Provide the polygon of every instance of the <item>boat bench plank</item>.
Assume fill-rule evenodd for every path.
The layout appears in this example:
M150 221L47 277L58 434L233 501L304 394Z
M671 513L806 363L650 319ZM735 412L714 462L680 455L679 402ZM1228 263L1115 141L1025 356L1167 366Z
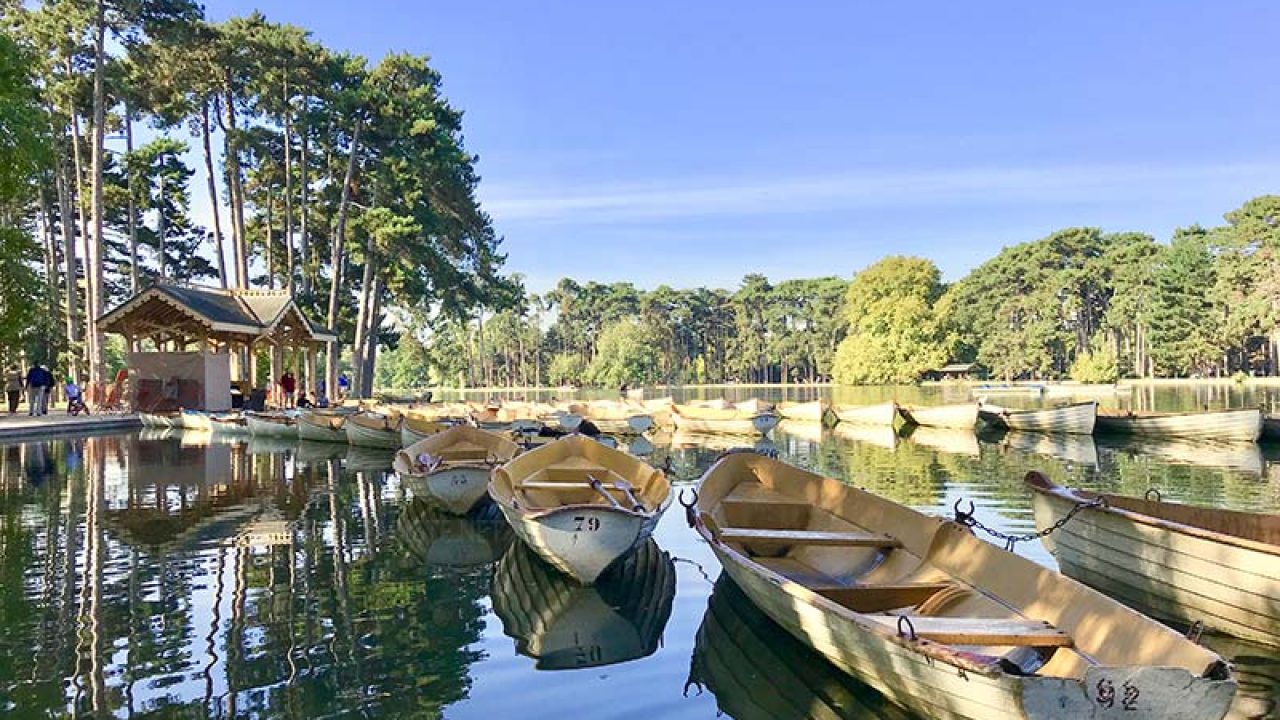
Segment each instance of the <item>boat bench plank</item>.
M1007 646L1048 647L1068 647L1073 644L1071 635L1043 621L1023 619L907 616L917 636L942 644L992 647ZM899 615L866 615L868 619L896 629L899 622Z
M755 482L742 482L735 489L724 497L723 502L749 504L790 505L809 505L809 504L782 494Z
M723 542L738 543L760 543L885 548L901 548L901 541L886 535L852 531L826 531L762 529L725 527L720 529L720 538Z
M526 481L517 485L515 489L532 490L559 490L563 489L584 490L589 490L594 488L589 482L580 482L566 481L562 482L550 481ZM601 484L604 489L611 490L621 490L614 483L602 482ZM640 488L633 488L633 492L639 494Z

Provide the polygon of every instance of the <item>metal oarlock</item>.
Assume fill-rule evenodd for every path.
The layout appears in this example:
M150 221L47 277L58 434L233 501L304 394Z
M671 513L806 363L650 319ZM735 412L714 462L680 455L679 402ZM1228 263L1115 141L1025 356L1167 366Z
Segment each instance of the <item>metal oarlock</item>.
M681 488L678 498L679 503L685 508L686 520L689 527L693 528L696 524L697 517L695 509L699 498L697 490L692 488ZM686 491L690 492L692 496L691 500L686 501Z
M913 624L909 617L905 615L899 615L897 622L897 629L899 637L906 637L913 641L918 640L917 635Z

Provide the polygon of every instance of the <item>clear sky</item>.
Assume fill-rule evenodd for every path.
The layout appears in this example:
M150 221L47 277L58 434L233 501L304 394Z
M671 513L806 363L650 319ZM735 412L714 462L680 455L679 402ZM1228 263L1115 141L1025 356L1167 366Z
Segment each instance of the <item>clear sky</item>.
M772 279L851 273L889 253L913 253L931 258L954 280L1005 246L1072 225L1146 231L1163 240L1180 225L1214 223L1251 196L1280 191L1280 150L1276 146L1280 98L1280 2L805 2L577 2L330 0L206 1L215 20L260 9L272 20L308 27L325 44L376 58L395 50L429 54L444 77L446 94L463 111L468 149L480 155L481 197L505 240L509 271L525 273L530 289L543 291L561 278L734 287L746 272L763 272Z

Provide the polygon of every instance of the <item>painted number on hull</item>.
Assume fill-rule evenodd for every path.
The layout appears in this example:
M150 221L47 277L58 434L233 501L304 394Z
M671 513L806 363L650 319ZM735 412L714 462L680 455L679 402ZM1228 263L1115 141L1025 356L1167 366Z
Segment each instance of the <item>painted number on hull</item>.
M1117 700L1115 687L1112 680L1103 678L1096 685L1097 693L1094 701L1099 705L1106 708L1114 708ZM1121 708L1126 711L1137 711L1137 701L1141 694L1139 688L1126 680L1121 687L1121 694L1119 699Z
M575 528L575 532L580 532L584 531L591 532L597 532L600 528L600 519L596 517L574 516Z
M461 475L455 475L452 479L452 485L455 487L460 487L466 485L468 480L467 476Z
M598 644L594 644L583 646L577 632L574 633L575 653L575 662L580 667L599 664L602 660L603 656L602 648Z

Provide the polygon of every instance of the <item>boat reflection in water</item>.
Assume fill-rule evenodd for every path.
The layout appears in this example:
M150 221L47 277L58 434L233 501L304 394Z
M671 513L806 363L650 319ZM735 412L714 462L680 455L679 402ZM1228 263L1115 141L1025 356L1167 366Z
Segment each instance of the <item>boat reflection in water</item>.
M992 437L998 437L1001 445L1021 453L1035 454L1049 457L1074 465L1096 467L1099 462L1098 449L1093 436L1076 434L1050 434L1009 430L1000 435L998 430Z
M1274 718L1280 707L1280 651L1238 639L1220 635L1206 636L1202 639L1204 644L1231 661L1238 685L1237 694L1227 715L1227 720L1260 720Z
M980 446L976 433L972 430L932 427L920 425L910 428L905 437L911 442L942 453L975 457L980 457Z
M403 545L419 560L431 567L463 568L481 566L497 562L507 551L514 539L514 534L496 507L487 504L468 515L460 516L447 513L418 498L413 498L406 502L397 523L397 533Z
M834 434L840 439L867 445L871 445L885 449L892 450L896 448L900 439L895 429L891 426L865 425L841 422L834 429Z
M1257 443L1234 442L1219 442L1189 439L1116 436L1099 436L1096 441L1099 448L1112 452L1146 460L1155 459L1164 464L1186 465L1214 469L1221 469L1253 475L1262 475L1264 462L1261 450Z
M676 578L673 560L650 539L609 570L592 586L579 585L542 560L522 543L513 543L498 565L492 588L494 611L502 622L504 632L515 640L517 653L536 659L536 669L555 670L605 666L646 657L655 653L672 610Z
M715 584L697 634L686 692L708 690L715 696L719 711L737 720L844 720L863 719L906 720L917 717L887 700L881 694L844 673L788 633L755 606L727 575L722 574Z

